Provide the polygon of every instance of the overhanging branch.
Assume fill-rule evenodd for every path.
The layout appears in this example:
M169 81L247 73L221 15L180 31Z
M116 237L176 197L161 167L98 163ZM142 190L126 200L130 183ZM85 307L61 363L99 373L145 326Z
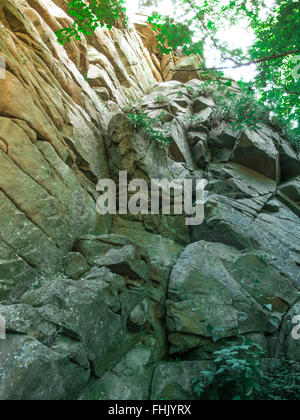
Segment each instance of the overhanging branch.
M295 55L300 53L300 50L296 50L280 54L275 54L269 57L266 57L262 59L250 61L246 63L241 63L234 66L228 66L218 67L208 68L188 69L176 69L172 70L173 72L186 71L193 72L198 71L202 72L209 71L214 71L230 69L236 69L242 67L249 66L255 64L259 64L265 62L270 61L289 56L290 55Z

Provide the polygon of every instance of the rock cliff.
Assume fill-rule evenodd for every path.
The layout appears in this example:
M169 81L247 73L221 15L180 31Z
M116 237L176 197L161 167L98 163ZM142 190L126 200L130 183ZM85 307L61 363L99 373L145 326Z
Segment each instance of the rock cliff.
M54 32L71 23L65 0L0 0L0 54L6 61L5 77L0 79L0 314L6 321L6 339L0 341L0 400L193 399L192 380L199 377L215 351L226 341L237 343L245 336L264 347L268 359L288 358L300 370L299 343L291 338L291 319L300 313L300 156L284 138L265 122L255 129L234 129L225 121L212 119L216 106L212 93L204 90L201 75L196 72L173 72L174 69L197 68L197 59L181 57L177 54L161 57L158 53L154 34L140 14L134 25L106 30L98 29L91 38L73 41L65 47L58 44ZM204 224L189 228L181 215L126 215L100 216L96 211L96 182L103 177L118 180L119 171L127 171L130 179L141 178L150 183L150 179L208 179ZM126 116L127 108L136 106L155 121L171 142L168 148L161 146L147 131L137 128ZM233 82L229 90L239 93Z

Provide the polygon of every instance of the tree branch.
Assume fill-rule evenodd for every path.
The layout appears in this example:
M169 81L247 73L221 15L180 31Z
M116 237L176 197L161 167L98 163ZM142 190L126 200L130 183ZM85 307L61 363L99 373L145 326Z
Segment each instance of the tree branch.
M277 81L273 82L276 84L276 83L282 87L283 91L290 95L295 95L300 96L300 92L295 91L291 91L284 85L280 82L279 81L275 82Z
M190 6L193 10L194 11L197 18L203 28L204 29L211 40L215 48L220 52L221 56L221 57L224 61L227 60L231 61L236 65L240 64L234 59L230 57L225 57L222 52L221 52L216 40L214 38L211 34L209 30L205 24L202 18L200 17L198 12L192 0L187 0Z
M234 66L228 66L209 68L189 69L177 69L172 70L173 72L184 71L188 71L192 72L195 71L203 71L201 72L208 71L213 71L213 70L217 71L219 70L234 69L251 65L255 64L259 64L265 62L270 61L289 56L290 55L295 55L299 53L300 53L300 50L296 50L294 51L290 51L285 53L279 54L275 54L271 56L263 58L263 59L254 60L246 63L241 63Z

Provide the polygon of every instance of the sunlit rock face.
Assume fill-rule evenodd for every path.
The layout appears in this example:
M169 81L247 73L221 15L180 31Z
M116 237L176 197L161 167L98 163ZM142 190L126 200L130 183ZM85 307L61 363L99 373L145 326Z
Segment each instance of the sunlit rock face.
M21 287L43 273L49 273L60 267L64 252L71 249L78 234L93 233L97 227L97 219L94 209L94 183L97 178L108 173L102 137L102 133L110 118L110 113L84 79L81 73L87 69L87 47L84 42L71 44L67 51L58 44L54 32L69 20L63 11L50 1L46 2L5 1L0 4L1 27L0 54L6 59L6 75L0 80L1 98L0 104L1 158L0 172L1 196L1 249L2 253L0 291L1 299L6 299L14 288Z
M235 129L227 122L213 119L216 106L214 99L203 92L200 73L173 70L198 68L197 59L182 57L179 52L160 57L154 33L143 15L137 15L134 26L95 31L92 37L60 46L54 32L72 23L65 0L7 0L0 3L0 54L6 61L5 77L0 79L0 316L6 318L7 338L0 341L0 400L189 399L194 399L192 383L211 363L212 353L229 340L235 344L244 336L263 346L267 360L286 356L292 363L300 361L299 347L291 334L291 321L299 312L300 290L300 243L299 239L300 169L299 154L271 127L262 123L258 129ZM110 177L117 182L119 171L127 171L129 180L140 178L150 184L151 179L208 179L204 224L190 228L184 224L184 215L115 215L108 217L96 215L97 179ZM171 144L165 148L143 130L137 130L126 115L127 107L138 103L141 111L155 119L154 129L162 131Z
M81 235L105 230L107 226L98 221L95 211L95 180L109 175L103 139L103 134L112 115L109 105L115 110L128 105L129 100L138 100L156 81L151 69L151 59L134 29L129 30L97 31L88 46L84 38L80 41L73 41L64 48L58 44L54 31L73 23L63 9L67 10L67 2L42 1L3 1L0 6L1 27L0 52L6 63L5 78L0 79L1 99L0 104L1 196L1 248L2 252L0 298L6 298L14 287L30 281L40 274L51 272L61 266L61 259L66 250L71 250L75 239ZM107 101L108 107L104 105L103 99Z

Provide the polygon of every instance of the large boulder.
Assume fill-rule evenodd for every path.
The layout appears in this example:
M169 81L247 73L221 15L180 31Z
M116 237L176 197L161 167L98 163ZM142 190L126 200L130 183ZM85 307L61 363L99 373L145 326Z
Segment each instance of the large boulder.
M267 139L256 132L245 129L236 142L231 160L234 162L241 164L249 168L253 169L269 178L279 181L280 176L279 153L271 139Z
M167 306L168 310L167 321L169 333L190 334L201 338L205 337L213 341L245 334L257 333L270 334L275 333L279 328L281 320L291 305L299 299L300 291L267 261L272 255L251 251L239 251L233 247L219 243L209 243L202 241L188 246L181 255L172 272L170 279ZM187 350L191 350L191 346L187 340Z
M128 316L133 309L143 298L143 288L138 291L129 291L122 277L111 273L107 268L94 268L82 279L78 281L64 279L49 283L37 290L29 291L22 297L21 302L38 309L43 318L57 325L82 342L87 352L89 360L93 363L96 375L100 376L106 368L108 364L125 351L127 339L126 334L126 327ZM120 342L124 344L119 346Z
M198 399L194 391L194 386L193 381L199 379L203 376L202 372L209 369L211 361L181 361L179 362L162 363L155 369L152 384L151 400L177 400L182 401L187 400L189 401Z
M116 366L104 373L101 379L95 379L91 381L81 396L81 400L149 400L150 392L154 367L153 362L153 349L147 345L139 344L125 355Z

